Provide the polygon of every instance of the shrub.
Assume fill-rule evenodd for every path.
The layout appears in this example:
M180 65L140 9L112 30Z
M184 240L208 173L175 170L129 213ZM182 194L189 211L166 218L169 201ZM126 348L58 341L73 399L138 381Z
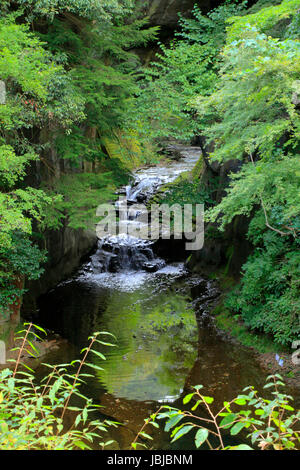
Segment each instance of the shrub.
M91 449L90 445L97 439L97 444L103 449L114 441L108 440L102 440L100 436L107 431L109 426L116 426L117 423L107 420L91 419L91 413L100 408L80 392L80 387L86 379L93 375L81 372L84 365L94 369L101 369L100 367L87 362L88 354L94 354L104 359L103 355L95 348L97 344L111 344L101 340L101 335L109 335L109 333L96 332L89 339L89 345L81 351L83 355L83 359L73 361L69 364L52 365L44 364L50 369L50 373L39 384L35 379L33 371L26 366L21 367L20 359L26 350L31 356L36 354L37 350L33 340L41 339L36 331L46 332L41 328L30 323L25 325L28 329L19 331L20 336L15 339L21 343L17 348L18 354L14 370L5 369L0 372L0 450L62 450ZM72 399L76 395L82 402L82 406L72 406ZM75 373L68 369L77 364L77 369ZM65 417L68 412L72 419L66 423ZM30 371L25 371L24 367Z
M189 433L194 433L195 447L200 448L205 442L210 450L253 450L257 448L261 450L299 450L300 438L300 411L296 411L290 404L292 397L279 391L279 386L285 386L280 375L276 374L267 378L267 382L264 388L272 388L272 398L268 399L259 396L257 392L252 385L244 389L244 394L239 395L229 402L225 401L222 408L216 413L211 408L214 398L202 395L200 391L203 387L199 385L194 387L194 391L184 397L183 404L187 404L193 400L195 402L190 411L185 411L168 406L163 406L147 420L132 445L135 450L138 445L146 446L139 441L139 437L150 438L144 431L145 427L150 424L156 427L158 426L157 420L166 420L165 431L171 431L172 443ZM231 436L236 436L244 430L248 432L247 439L251 441L252 447L246 443L234 445L225 445L224 430L229 430ZM197 415L195 411L200 405L206 409L205 417Z

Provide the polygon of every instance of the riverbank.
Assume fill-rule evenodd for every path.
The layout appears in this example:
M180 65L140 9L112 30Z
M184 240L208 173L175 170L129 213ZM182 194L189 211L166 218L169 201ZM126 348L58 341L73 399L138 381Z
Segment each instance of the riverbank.
M10 323L0 324L0 328L1 340L5 343L6 349L5 357L0 359L5 359L5 363L0 363L0 370L5 368L14 369L16 361L19 361L24 366L34 370L38 368L43 361L47 359L48 355L61 351L67 346L67 340L63 338L59 335L53 332L47 332L47 336L45 338L43 333L37 331L41 339L34 337L29 337L30 343L28 341L25 348L22 347L23 343L23 338L28 327L28 324L23 325L21 321L18 325ZM22 349L22 353L20 357L19 356L20 347Z
M224 303L226 296L234 287L239 281L237 278L231 277L221 269L214 273L210 273L209 277L213 279L218 283L221 293L219 298L215 305L211 310L211 314L214 319L216 327L219 329L228 337L253 351L258 361L264 370L271 374L279 374L284 378L285 382L291 386L296 387L300 390L300 366L292 362L292 358L293 350L275 343L271 337L263 333L256 331L251 331L242 319L240 315L235 315L226 307Z

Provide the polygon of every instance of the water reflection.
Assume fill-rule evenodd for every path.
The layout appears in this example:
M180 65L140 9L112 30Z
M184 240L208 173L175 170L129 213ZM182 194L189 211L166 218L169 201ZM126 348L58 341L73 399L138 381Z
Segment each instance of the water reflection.
M187 289L179 290L183 286L182 267L177 265L156 274L138 273L129 273L122 275L103 274L92 278L78 278L61 285L41 300L40 322L59 333L80 349L85 345L89 335L95 331L108 331L117 337L116 347L104 346L100 349L106 357L105 364L96 354L92 359L96 365L103 367L104 371L97 371L97 384L93 384L93 395L102 389L113 396L139 401L172 402L178 398L184 388L186 379L196 359L198 334L195 315L190 306L190 293Z
M48 362L66 362L79 357L80 349L86 345L88 336L96 331L108 331L117 337L116 347L103 346L98 348L107 358L103 362L97 355L91 355L89 361L104 369L90 379L82 392L103 406L103 413L124 425L112 431L111 437L117 441L121 449L127 449L147 417L163 403L172 404L176 407L183 407L182 398L193 385L202 384L206 395L214 397L213 409L218 410L225 400L230 400L246 386L254 385L261 393L267 373L262 370L255 358L255 354L217 331L209 315L197 317L192 297L195 293L195 280L185 274L181 265L174 265L155 273L136 272L90 276L82 274L62 284L41 299L39 321L42 325L54 330L69 340L70 346L56 353L56 357L48 358ZM155 449L170 449L169 436L153 427L153 444ZM191 436L171 446L173 448L192 449L194 445ZM209 284L198 278L198 294L200 299ZM205 412L199 408L200 413Z
M116 336L116 347L98 345L100 350L106 357L105 363L95 354L88 359L99 367L95 376L90 378L82 393L94 399L104 407L102 412L125 425L111 434L119 442L120 449L127 449L148 416L163 403L172 403L176 407L183 407L182 398L191 386L201 384L205 386L205 394L215 398L213 406L219 408L225 400L229 400L241 392L242 388L251 384L261 390L266 375L255 360L254 354L220 334L211 322L209 314L209 299L215 299L216 293L211 283L200 278L187 275L182 265L174 263L161 268L164 263L156 263L150 270L148 261L154 258L152 251L145 256L145 246L130 244L124 247L124 241L120 237L116 248L114 240L102 245L75 277L61 284L40 299L40 309L36 323L53 330L69 340L69 347L65 347L45 361L55 363L68 362L79 357L80 351L87 343L89 335L97 331L106 331ZM135 199L146 189L158 187L155 182L159 178L158 185L171 181L182 172L192 168L199 156L199 149L184 149L182 162L174 162L167 167L151 168L138 171L136 184L126 190L126 196ZM170 448L169 437L159 430L153 429L149 433L155 433L154 448L159 449ZM174 445L187 449L194 448L191 438L178 441Z

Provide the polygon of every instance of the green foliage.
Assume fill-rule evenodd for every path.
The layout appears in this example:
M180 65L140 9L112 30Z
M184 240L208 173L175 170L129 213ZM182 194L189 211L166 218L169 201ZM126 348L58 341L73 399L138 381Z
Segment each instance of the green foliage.
M206 188L201 188L198 181L186 179L181 179L167 186L157 199L157 197L154 199L160 204L168 204L166 205L180 204L182 207L185 204L202 204L209 205L213 203L210 192Z
M196 100L200 120L203 124L203 132L215 146L209 158L222 162L233 159L241 160L241 169L235 174L231 174L229 185L221 202L207 212L206 221L216 222L221 231L238 216L247 215L251 221L248 236L256 248L243 267L241 283L227 301L227 305L234 313L238 313L251 329L263 331L272 335L277 343L288 345L299 336L300 305L298 300L299 282L299 228L300 202L299 198L300 176L299 156L300 132L299 93L298 89L300 46L295 27L298 23L298 2L285 0L278 5L265 6L257 11L228 19L227 40L222 53L223 63L220 69L216 87L210 96L199 96Z
M72 228L91 227L95 210L98 204L112 198L117 185L128 180L127 171L115 160L108 162L102 139L121 125L127 112L127 103L136 91L135 73L139 63L137 57L130 51L133 47L144 44L155 37L156 28L146 29L144 20L127 19L133 7L131 0L68 0L19 0L15 2L2 2L0 12L0 78L5 82L6 94L5 104L0 105L0 185L0 218L1 272L6 272L6 279L13 279L17 274L8 261L12 249L18 251L14 235L15 231L22 232L29 242L34 219L39 231L48 227L59 228L65 216ZM64 175L60 181L45 192L41 189L28 187L26 178L28 170L40 158L51 173L55 173L51 156L57 152L59 157L70 160L71 172L81 167L84 160L93 163L93 169L103 175ZM23 252L25 265L31 254ZM10 291L7 282L2 292ZM7 266L11 266L10 274L6 271ZM59 186L62 194L56 194ZM28 277L32 274L20 272ZM10 294L3 297L10 298Z
M89 339L89 347L82 349L83 359L74 361L70 364L52 365L45 364L50 370L41 383L37 381L32 370L25 365L29 372L22 371L20 360L23 354L27 353L34 358L38 353L35 340L40 340L40 332L45 333L43 329L31 324L25 324L28 329L19 331L17 339L20 345L15 348L18 352L14 370L5 369L0 372L0 450L90 450L95 440L98 448L103 449L114 441L101 439L101 435L107 432L108 428L118 424L108 420L93 419L92 414L100 408L81 393L80 386L93 375L82 372L83 366L98 369L99 367L87 362L90 352L104 357L97 350L97 344L106 344L100 338L108 333L95 333ZM80 400L81 404L76 406L72 402L74 397ZM74 373L74 365L77 369ZM64 419L68 414L68 420Z
M261 330L272 335L276 343L289 346L293 341L298 339L300 334L300 303L299 299L300 259L299 241L292 244L271 231L264 231L259 245L248 259L242 269L243 276L240 284L229 296L225 304L234 312L240 313L246 325L253 329ZM254 229L255 218L250 225L250 236L253 230L257 240L257 224Z
M115 193L117 186L112 173L89 173L85 172L80 174L66 175L60 178L55 185L55 191L64 197L56 204L54 213L49 209L59 224L61 217L67 217L68 226L75 229L89 229L93 230L97 221L96 214L96 210L99 205L116 199Z
M101 146L98 141L91 141L78 126L72 126L71 132L67 134L63 133L58 135L56 142L59 157L63 159L69 160L71 164L74 168L78 168L80 164L78 156L80 156L85 161L92 162L98 159L105 156L102 151Z
M131 11L133 4L132 0L101 0L97 1L91 0L16 0L16 3L25 8L28 13L28 18L29 20L39 15L43 15L47 17L51 20L57 15L63 13L67 14L68 13L76 14L83 18L94 19L96 18L99 21L106 21L111 20L113 16L117 18Z
M1 187L0 202L0 280L1 291L0 302L2 307L12 304L22 294L23 289L16 285L16 279L26 277L30 279L37 278L41 271L39 267L40 262L44 260L44 256L29 240L32 230L32 222L33 218L42 225L46 222L44 212L47 205L53 204L57 200L48 196L41 190L28 187L24 188L20 187L30 163L38 158L35 147L25 137L21 138L20 134L33 128L34 124L41 120L41 110L46 102L49 84L55 75L60 72L60 68L50 59L50 54L43 49L43 44L29 30L29 26L16 24L14 15L10 15L0 19L0 71L1 79L5 81L7 93L5 104L0 105L0 183Z
M0 69L0 75L2 80L9 81L12 87L20 87L24 94L28 93L40 99L45 99L47 95L47 87L55 72L59 70L55 63L51 62L51 58L48 52L44 49L42 44L36 36L29 32L29 25L22 25L14 23L14 14L1 19L0 32L0 48L1 52Z
M286 34L285 31L288 30L288 34L294 30L294 22L290 31L290 25L287 29L286 25L297 16L299 18L299 0L284 0L278 5L272 5L272 2L267 2L267 6L262 3L264 2L257 2L258 4L253 7L246 16L240 17L236 16L228 19L228 23L233 23L228 29L228 43L234 40L239 40L245 29L249 28L250 29L254 28L261 32L264 32L272 35L276 35L275 37ZM279 30L275 28L278 23L283 23L283 27ZM252 10L259 10L257 11L252 13Z
M137 90L137 88L133 74L139 64L136 56L127 49L146 43L150 39L155 37L155 28L148 30L142 29L145 25L144 21L137 21L132 23L115 26L111 24L87 23L81 22L79 33L75 34L72 30L72 22L56 20L49 26L47 34L43 36L52 52L59 57L64 57L71 69L69 75L75 88L74 92L85 104L86 118L90 126L97 126L101 133L106 132L121 125L123 117L127 112L128 101Z
M255 251L243 268L241 282L228 304L233 312L240 314L250 328L270 333L277 343L287 345L299 336L300 312L297 294L299 273L297 252L299 248L300 210L299 190L300 184L299 152L300 148L299 77L300 68L299 19L299 1L289 0L274 2L262 0L246 11L246 5L227 2L205 15L196 6L191 19L180 19L180 29L170 47L162 46L158 59L146 72L137 101L139 114L131 113L140 125L140 134L145 134L150 140L168 137L187 138L201 132L215 148L208 158L221 162L234 159L241 161L240 170L231 176L224 198L215 206L210 193L199 188L199 184L183 181L162 193L160 202L179 203L205 202L212 207L206 212L206 221L216 223L221 232L239 216L248 216L251 221L249 236L255 247Z
M45 261L45 253L40 251L37 246L32 243L27 237L27 234L17 231L10 234L11 240L11 245L9 248L5 247L1 247L0 252L0 307L2 311L2 317L4 317L5 307L14 303L24 292L23 283L16 282L17 280L26 278L29 279L37 279L42 273L41 263Z
M195 6L192 19L179 19L179 31L169 46L162 45L156 61L147 70L141 70L140 63L132 49L156 38L157 28L147 29L145 21L136 19L131 0L19 0L1 3L0 32L0 76L6 86L6 102L0 106L0 270L6 280L1 280L3 288L9 290L6 281L18 275L35 276L41 258L29 242L34 218L40 231L47 226L60 227L63 218L74 228L92 227L97 204L113 199L116 187L128 180L128 170L153 159L153 150L160 139L168 137L187 139L200 132L215 145L210 158L222 162L233 159L241 160L241 170L232 177L225 196L218 205L213 206L212 189L204 192L195 181L180 181L165 193L161 202L180 203L204 202L214 207L207 213L207 220L218 224L221 231L238 216L245 215L252 219L248 234L256 249L243 268L240 297L231 296L230 308L241 315L249 326L273 334L277 342L288 344L298 334L299 306L297 291L300 204L299 200L300 150L299 75L300 71L299 4L298 0L269 1L261 0L247 11L245 2L225 2L205 15ZM47 191L27 186L26 175L40 157L51 170L52 154L64 159L71 173L47 184ZM16 241L15 232L28 241L26 250ZM30 255L34 263L23 270ZM15 259L12 253L20 253L20 262Z
M285 230L291 229L297 231L299 230L299 225L300 203L299 197L300 175L300 161L299 154L295 156L284 156L271 158L266 161L260 160L255 164L249 163L245 164L237 174L231 175L231 181L225 198L207 214L207 219L213 221L218 220L220 229L223 230L226 224L230 223L236 215L251 215L253 210L263 201L264 207L269 216L265 221L264 226L267 227L266 222L271 222L274 227Z
M213 409L214 398L202 395L199 391L204 387L201 385L195 386L194 391L183 398L183 404L186 405L192 401L193 405L190 412L167 406L163 406L146 421L146 425L157 425L157 420L166 420L165 431L171 432L172 443L186 434L193 432L196 449L206 444L210 450L298 450L300 441L299 427L300 413L291 406L292 397L280 391L280 387L284 385L281 376L277 374L267 378L265 389L271 388L272 399L260 397L252 385L243 390L243 394L239 395L229 402L225 401L222 408L216 412ZM247 438L242 444L226 445L226 435L229 431L231 436L236 436L243 432L247 431ZM195 412L199 408L206 409L208 417L203 417ZM147 437L142 430L134 441L135 449L140 436Z
M249 330L249 326L246 326L245 322L241 321L241 317L239 314L233 315L234 308L231 310L225 307L223 302L215 308L212 313L214 315L217 328L227 332L230 336L235 338L243 345L263 354L272 352L273 354L285 349L277 343L275 343L272 337L265 334L261 334L257 331Z
M183 18L181 14L179 15L180 19L179 22L181 29L176 35L189 43L200 43L206 46L207 51L211 52L215 51L214 58L218 60L219 53L224 45L226 37L226 33L225 29L228 19L236 15L245 13L247 4L247 1L238 2L234 0L227 0L214 9L210 10L207 15L203 15L200 8L196 5L194 6L193 13L193 18Z
M293 102L292 96L296 80L299 76L300 52L300 43L290 40L280 41L259 33L255 28L246 28L243 32L241 38L225 47L223 55L224 63L218 84L218 90L207 98L200 97L197 101L200 116L214 122L204 130L217 145L212 156L219 160L237 158L242 160L244 155L256 152L263 159L272 157L278 149L279 143L283 141L283 148L292 150L298 145L300 124L299 115Z
M197 94L206 95L212 92L216 82L219 63L219 53L225 41L225 20L234 13L240 13L245 7L244 3L240 4L225 2L225 4L218 7L204 16L197 6L193 10L193 19L185 19L181 18L179 22L180 30L177 34L177 38L173 40L169 47L159 44L161 51L157 56L156 61L148 68L144 70L144 77L140 82L140 91L137 98L133 103L134 108L130 110L129 123L137 122L139 134L149 139L158 139L168 137L172 137L184 139L191 138L197 131L199 124L194 118L196 109L192 103L192 98Z
M26 153L22 155L16 155L12 146L6 145L0 145L0 183L2 187L12 187L19 179L25 175L26 165L28 165L30 161L36 159L36 155L32 154Z

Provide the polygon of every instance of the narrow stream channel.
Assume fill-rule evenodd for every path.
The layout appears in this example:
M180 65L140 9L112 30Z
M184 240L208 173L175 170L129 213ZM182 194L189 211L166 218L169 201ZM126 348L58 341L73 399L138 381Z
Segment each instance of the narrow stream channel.
M267 374L262 371L252 352L223 336L215 327L204 305L219 294L213 282L188 273L180 261L169 263L157 256L150 243L129 237L119 236L100 241L98 249L73 277L63 282L39 300L39 323L61 335L68 340L65 346L46 359L51 362L62 363L79 357L79 350L86 345L88 336L96 331L108 331L116 336L116 347L105 347L102 351L107 359L103 362L96 356L90 359L104 369L87 383L84 392L103 407L103 414L125 424L110 433L117 443L114 448L127 449L146 418L163 403L182 407L182 398L192 385L201 384L205 385L205 394L215 397L214 406L219 406L226 400L230 400L245 387L251 384L261 389ZM142 202L157 190L161 184L172 181L181 173L191 169L199 158L199 149L195 148L181 149L184 158L168 165L140 170L135 175L136 180L132 186L126 188L126 200ZM153 445L154 449L194 448L191 438L175 443L172 448L166 434L153 428L151 432L154 438Z

